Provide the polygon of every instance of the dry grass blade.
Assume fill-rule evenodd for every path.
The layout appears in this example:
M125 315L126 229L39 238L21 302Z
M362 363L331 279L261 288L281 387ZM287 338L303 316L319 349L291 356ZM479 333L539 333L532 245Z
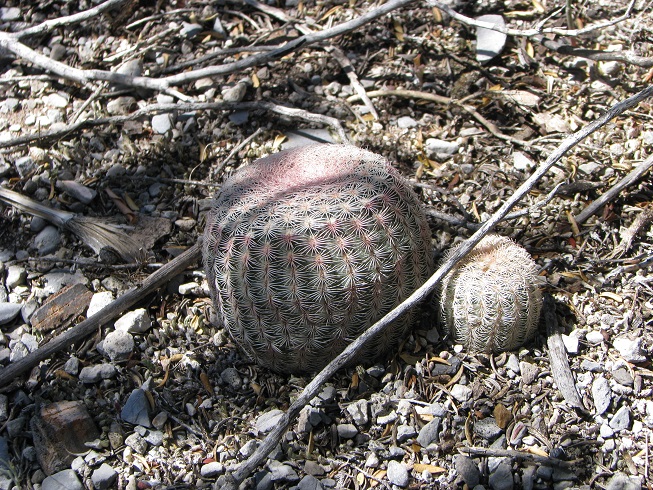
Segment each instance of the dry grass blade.
M18 193L5 188L0 188L0 199L22 211L42 218L60 227L70 231L98 254L107 249L114 250L125 262L142 262L145 257L145 253L137 243L116 225L77 215L69 212L51 208Z

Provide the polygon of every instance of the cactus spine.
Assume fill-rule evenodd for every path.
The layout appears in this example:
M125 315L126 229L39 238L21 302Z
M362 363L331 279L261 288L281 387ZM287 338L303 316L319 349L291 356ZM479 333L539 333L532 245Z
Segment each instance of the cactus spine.
M444 277L440 289L440 309L445 330L454 341L461 344L471 351L500 352L518 348L531 338L537 329L542 303L537 266L525 249L507 238L496 235L488 235ZM449 256L454 252L455 248L449 252Z
M422 285L432 272L431 234L419 200L409 185L383 157L349 145L311 145L271 155L242 168L226 181L207 218L203 249L204 263L214 306L221 321L241 348L260 364L278 372L298 373L316 371L325 365L361 333ZM359 362L373 358L396 344L415 320L415 311L399 319L367 347Z

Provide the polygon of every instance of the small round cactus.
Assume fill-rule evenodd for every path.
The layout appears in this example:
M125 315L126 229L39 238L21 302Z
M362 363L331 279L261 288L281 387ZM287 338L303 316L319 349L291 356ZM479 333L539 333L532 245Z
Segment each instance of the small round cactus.
M207 218L203 248L204 263L215 311L237 344L258 363L278 372L292 373L313 372L327 364L361 333L407 297L429 277L433 269L430 231L419 200L409 185L383 157L350 145L311 145L271 155L240 169L225 182ZM417 313L411 312L399 319L369 345L357 362L363 362L379 355L398 343L415 320Z
M537 266L525 249L507 238L496 235L488 235L444 277L439 291L440 309L445 329L454 342L461 344L470 351L491 352L497 353L518 348L533 336L538 325L542 302Z

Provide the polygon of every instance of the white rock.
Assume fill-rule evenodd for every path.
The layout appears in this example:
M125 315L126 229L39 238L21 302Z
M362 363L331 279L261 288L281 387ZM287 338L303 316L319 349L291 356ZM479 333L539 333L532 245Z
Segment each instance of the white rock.
M507 38L506 34L500 32L495 30L482 28L477 28L476 58L481 64L485 64L500 54L504 47ZM476 20L489 23L499 27L505 27L505 21L501 15L490 14L479 16Z
M642 338L637 338L633 340L623 337L613 340L613 346L617 349L624 360L631 363L638 363L646 361L647 358L642 351L641 346Z
M586 341L591 345L597 345L603 342L604 342L604 338L601 332L600 331L592 330L586 334Z
M566 351L570 354L577 354L579 346L579 341L578 337L574 336L569 336L564 334L561 335L563 343L564 343Z
M123 359L128 357L133 351L135 344L132 335L123 330L116 330L106 335L106 336L102 343L102 349L112 361Z
M472 389L465 385L456 384L452 387L451 392L452 397L458 401L462 403L470 400L472 396Z
M278 409L274 409L260 415L255 422L255 426L258 431L262 433L266 433L273 429L278 423L281 418L284 414L284 412Z
M449 141L433 138L428 138L425 142L425 149L429 158L443 160L448 158L458 152L460 145L454 141Z
M352 417L353 420L356 425L361 426L367 424L369 420L367 400L361 399L347 406L347 410Z
M592 384L592 395L597 415L603 414L608 408L610 404L612 396L612 392L608 380L602 376L598 376Z
M57 93L53 93L45 96L43 98L45 105L56 108L66 108L69 103L69 98L67 94Z
M151 122L152 128L156 133L160 134L164 134L171 130L173 125L173 120L171 114L158 114L153 116Z
M94 293L87 309L86 316L89 317L97 313L105 307L109 305L114 299L113 293L109 291L103 291L101 292Z
M402 488L407 486L409 482L409 477L407 469L405 465L397 461L391 460L388 464L387 473L387 477L389 482Z
M528 170L535 167L535 162L522 152L517 151L513 155L513 167L517 170Z
M152 324L149 313L143 307L129 312L120 317L115 323L115 329L134 334L141 334L146 332L151 328Z

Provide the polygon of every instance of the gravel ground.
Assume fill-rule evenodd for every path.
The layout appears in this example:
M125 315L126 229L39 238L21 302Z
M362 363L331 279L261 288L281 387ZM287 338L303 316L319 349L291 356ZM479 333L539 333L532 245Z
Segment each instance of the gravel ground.
M500 224L496 231L517 241L532 254L555 301L568 359L586 411L575 409L563 398L553 378L543 321L535 339L519 350L498 355L472 354L444 338L430 309L396 353L371 365L342 369L300 415L265 464L243 485L247 488L538 488L649 489L653 483L649 446L653 429L653 305L650 273L653 236L649 218L653 193L650 176L633 183L582 225L573 218L645 159L653 146L653 109L646 101L586 139L547 174L519 207L524 215ZM501 54L483 67L476 62L474 31L417 1L337 39L225 77L204 78L178 88L194 102L274 101L339 119L355 145L384 154L413 184L427 208L437 255L470 235L472 224L487 219L568 134L596 119L605 109L650 84L651 70L628 63L599 62L557 54L532 41L510 37ZM311 378L275 375L245 360L221 326L214 323L204 274L199 264L113 322L43 363L0 393L0 489L208 488L249 457ZM0 365L7 366L139 284L151 272L196 242L213 195L226 175L253 159L316 138L331 141L338 137L322 126L252 108L234 111L177 111L74 131L59 138L6 147L0 155L1 184L52 207L123 225L151 251L145 266L124 265L112 254L97 254L69 232L3 205L0 235ZM302 22L285 24L258 9L234 3L168 2L138 5L28 39L33 50L76 67L109 69L155 77L203 66L241 60L249 44L277 44L297 37L303 24L316 29L351 19L372 7L364 2L286 2L282 12ZM0 143L81 120L129 113L149 103L175 103L173 96L103 84L83 86L51 76L29 63L4 59L0 51ZM577 37L554 37L573 47L636 51L642 56L652 56L650 5L637 1L630 19ZM565 2L502 2L453 5L467 15L502 14L512 28L530 28ZM56 0L42 3L8 2L0 10L0 30L10 32L78 11L75 4ZM613 18L627 7L621 1L574 5L577 28ZM370 97L379 118L354 97L355 88L328 47L342 49L367 92L394 89L395 93ZM499 138L455 101L462 101L501 131ZM65 318L47 303L67 287ZM414 92L451 97L451 104L436 103ZM565 15L557 13L546 25L565 27ZM200 57L230 49L201 64ZM560 183L556 196L544 197Z

